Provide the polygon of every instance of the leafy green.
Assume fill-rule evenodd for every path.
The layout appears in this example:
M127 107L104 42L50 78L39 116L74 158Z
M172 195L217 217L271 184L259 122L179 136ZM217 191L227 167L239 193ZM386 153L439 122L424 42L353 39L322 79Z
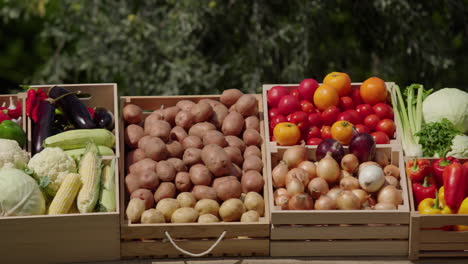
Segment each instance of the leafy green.
M452 122L445 118L440 122L434 122L423 124L422 129L415 135L419 137L419 142L422 146L424 155L429 157L436 156L442 157L451 147L452 141L455 136L462 133L456 129Z

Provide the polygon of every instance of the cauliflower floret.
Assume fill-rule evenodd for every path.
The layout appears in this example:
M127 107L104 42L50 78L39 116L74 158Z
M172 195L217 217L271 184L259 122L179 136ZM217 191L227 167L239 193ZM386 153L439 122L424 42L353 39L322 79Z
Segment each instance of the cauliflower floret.
M45 187L46 194L53 197L56 193L61 184L68 173L73 172L77 170L75 161L66 153L61 148L57 147L50 147L44 149L39 153L32 157L28 164L29 168L34 171L33 172L34 177L38 179L41 183L41 187Z
M29 157L27 152L21 149L19 145L15 140L5 139L0 139L0 168L4 167L7 168L12 168L23 169L27 164L29 160Z

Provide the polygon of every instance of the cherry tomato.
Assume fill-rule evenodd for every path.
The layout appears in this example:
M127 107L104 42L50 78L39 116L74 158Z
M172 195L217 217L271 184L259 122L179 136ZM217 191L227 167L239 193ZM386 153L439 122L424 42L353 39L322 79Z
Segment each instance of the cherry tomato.
M339 103L339 108L342 112L343 111L349 110L354 108L354 103L351 97L347 96L344 96L340 98Z
M331 132L332 138L338 141L339 143L347 145L350 141L353 135L353 126L350 122L346 121L337 121L332 125L331 130Z
M308 115L308 119L309 123L310 126L314 126L321 127L322 125L321 113L316 113L316 112Z
M376 144L389 144L390 142L390 140L387 134L383 132L378 131L371 134L373 137Z
M357 105L356 110L359 114L360 115L362 120L363 120L369 115L374 114L374 111L371 105L367 104L359 104L361 105Z
M351 98L352 98L355 105L364 104L364 102L360 94L360 92L359 88L357 89L352 89L351 94Z
M320 138L309 138L306 143L306 145L317 145L323 140Z
M376 115L379 116L380 119L389 119L393 120L394 116L393 110L388 104L382 103L378 103L373 106L373 109Z
M281 115L278 115L276 116L272 119L270 121L270 126L272 129L278 124L283 122L287 122L287 118L285 116Z
M381 119L377 116L378 115L372 114L368 116L364 119L364 124L368 127L371 132L375 131L377 125L380 120Z
M305 100L301 100L300 102L301 108L302 111L308 114L315 112L315 108L313 104L309 101Z
M282 86L275 86L268 90L267 93L267 102L269 107L277 107L279 102L282 97L289 94L289 90L286 87Z
M321 137L321 133L320 129L316 126L312 126L311 128L310 126L307 134L307 139L312 138L319 138Z
M301 135L299 128L295 124L287 122L283 122L276 125L273 132L274 136L274 137L279 145L293 145L297 144L300 139Z
M357 124L359 125L354 126L357 133L370 133L370 131L368 127L364 125L361 124Z
M299 100L300 99L300 95L298 89L293 89L290 91L290 95L294 96L295 97Z
M305 133L307 130L309 126L308 120L308 116L305 112L299 111L297 111L287 116L287 121L294 124L298 126L302 133Z
M329 126L322 126L321 131L321 138L324 139L332 138L331 133L331 127Z
M332 125L337 119L340 113L340 110L335 106L330 106L322 112L321 117L323 124L328 125Z
M346 110L346 111L342 113L338 116L337 120L349 121L350 122L354 125L361 124L362 122L361 118L357 111L355 110Z
M393 138L396 127L393 121L389 119L383 119L377 123L376 130L376 131L380 131L385 133L387 134L389 138Z
M277 108L273 108L269 110L268 115L269 113L269 118L270 120L274 118L275 116L280 115L279 109Z

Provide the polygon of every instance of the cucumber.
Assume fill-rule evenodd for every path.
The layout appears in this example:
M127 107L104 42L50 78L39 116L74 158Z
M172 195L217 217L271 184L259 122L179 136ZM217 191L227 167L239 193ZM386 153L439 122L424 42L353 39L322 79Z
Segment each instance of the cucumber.
M85 148L89 142L93 142L95 144L99 146L105 146L111 148L115 145L115 137L113 133L108 130L104 129L77 129L60 133L45 139L44 144L45 147L59 147L64 150L68 150L81 148Z
M76 160L80 158L80 156L84 154L86 150L86 148L81 148L77 149L67 150L65 152L70 156ZM98 150L98 155L101 156L112 156L114 155L114 151L110 148L105 146L97 146Z

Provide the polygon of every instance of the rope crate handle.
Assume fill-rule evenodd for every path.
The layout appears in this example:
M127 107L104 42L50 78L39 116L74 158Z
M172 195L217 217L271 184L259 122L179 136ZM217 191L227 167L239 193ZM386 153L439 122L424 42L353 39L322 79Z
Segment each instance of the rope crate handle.
M182 253L192 257L201 257L210 253L221 241L225 236L226 235L226 231L223 231L223 232L219 237L217 240L210 248L203 252L199 253L192 253L185 250L181 248L175 243L170 235L167 231L165 231L165 235L172 245L178 250Z

